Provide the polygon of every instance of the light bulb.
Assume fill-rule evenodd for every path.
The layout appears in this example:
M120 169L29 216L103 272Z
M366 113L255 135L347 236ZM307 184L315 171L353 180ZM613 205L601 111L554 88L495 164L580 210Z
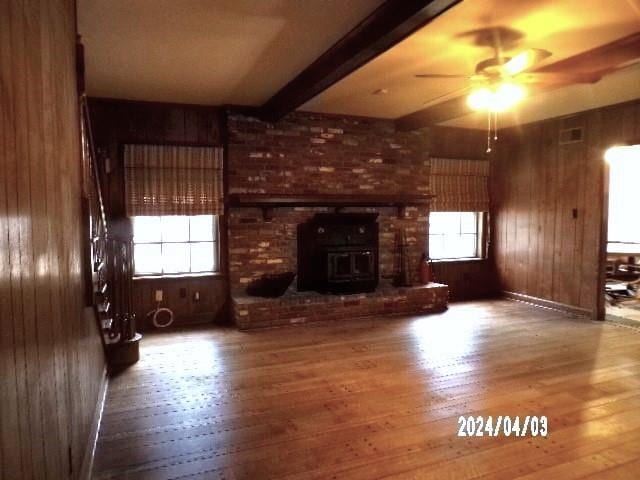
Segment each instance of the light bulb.
M487 87L482 87L471 92L467 98L467 103L470 108L477 111L488 110L495 112L503 112L507 110L523 99L526 94L526 90L520 85L509 82L505 82L491 88Z
M486 110L490 108L493 102L494 93L487 87L483 87L478 89L471 92L467 98L467 103L470 108L474 110Z
M524 98L526 94L525 90L522 86L512 83L501 83L496 90L493 96L493 100L491 106L492 111L497 112L503 112L512 107Z

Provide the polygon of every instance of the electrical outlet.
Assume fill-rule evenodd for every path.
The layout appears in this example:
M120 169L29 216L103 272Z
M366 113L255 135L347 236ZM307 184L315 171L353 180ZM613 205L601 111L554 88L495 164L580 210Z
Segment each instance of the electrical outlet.
M158 302L162 302L163 300L163 290L155 290L155 301Z
M193 296L193 300L197 302L198 301L200 300L200 295L199 291L195 291Z

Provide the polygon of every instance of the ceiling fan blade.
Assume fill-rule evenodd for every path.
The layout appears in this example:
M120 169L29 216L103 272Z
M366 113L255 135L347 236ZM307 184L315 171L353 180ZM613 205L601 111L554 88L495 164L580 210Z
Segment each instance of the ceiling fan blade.
M516 75L529 69L536 65L553 54L548 51L543 49L531 48L523 51L517 54L507 61L503 66L504 72L512 76Z
M415 77L420 78L472 78L468 75L445 74L416 74Z
M586 73L595 74L602 77L620 69L625 68L634 64L636 59L640 59L640 31L609 43L578 54L548 65L536 70L536 72L557 72Z
M583 84L597 83L603 76L595 72L594 73L570 72L527 72L518 75L515 78L518 83L531 84L560 85Z

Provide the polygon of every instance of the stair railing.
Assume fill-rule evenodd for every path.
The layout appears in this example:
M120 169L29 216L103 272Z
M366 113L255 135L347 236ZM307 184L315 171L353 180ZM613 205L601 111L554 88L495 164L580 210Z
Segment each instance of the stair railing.
M110 345L127 341L135 336L135 316L132 312L131 286L133 267L133 249L131 241L111 237L109 233L102 192L102 186L90 121L89 109L86 95L82 94L80 98L81 142L83 165L83 206L86 232L89 238L85 242L85 257L90 267L87 271L85 282L86 305L94 307L105 352Z

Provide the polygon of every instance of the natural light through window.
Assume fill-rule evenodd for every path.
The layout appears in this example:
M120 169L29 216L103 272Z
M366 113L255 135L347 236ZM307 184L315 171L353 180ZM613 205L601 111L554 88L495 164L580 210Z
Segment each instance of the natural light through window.
M429 257L434 260L476 258L481 257L480 229L482 216L482 212L432 212L429 216Z
M638 182L640 175L640 145L614 147L606 151L605 158L609 165L609 199L608 222L608 238L607 251L614 253L640 253L640 221L635 213L637 200Z
M218 268L217 227L217 216L211 215L199 215L195 216L137 216L133 218L135 275L151 275L197 273L215 272Z

